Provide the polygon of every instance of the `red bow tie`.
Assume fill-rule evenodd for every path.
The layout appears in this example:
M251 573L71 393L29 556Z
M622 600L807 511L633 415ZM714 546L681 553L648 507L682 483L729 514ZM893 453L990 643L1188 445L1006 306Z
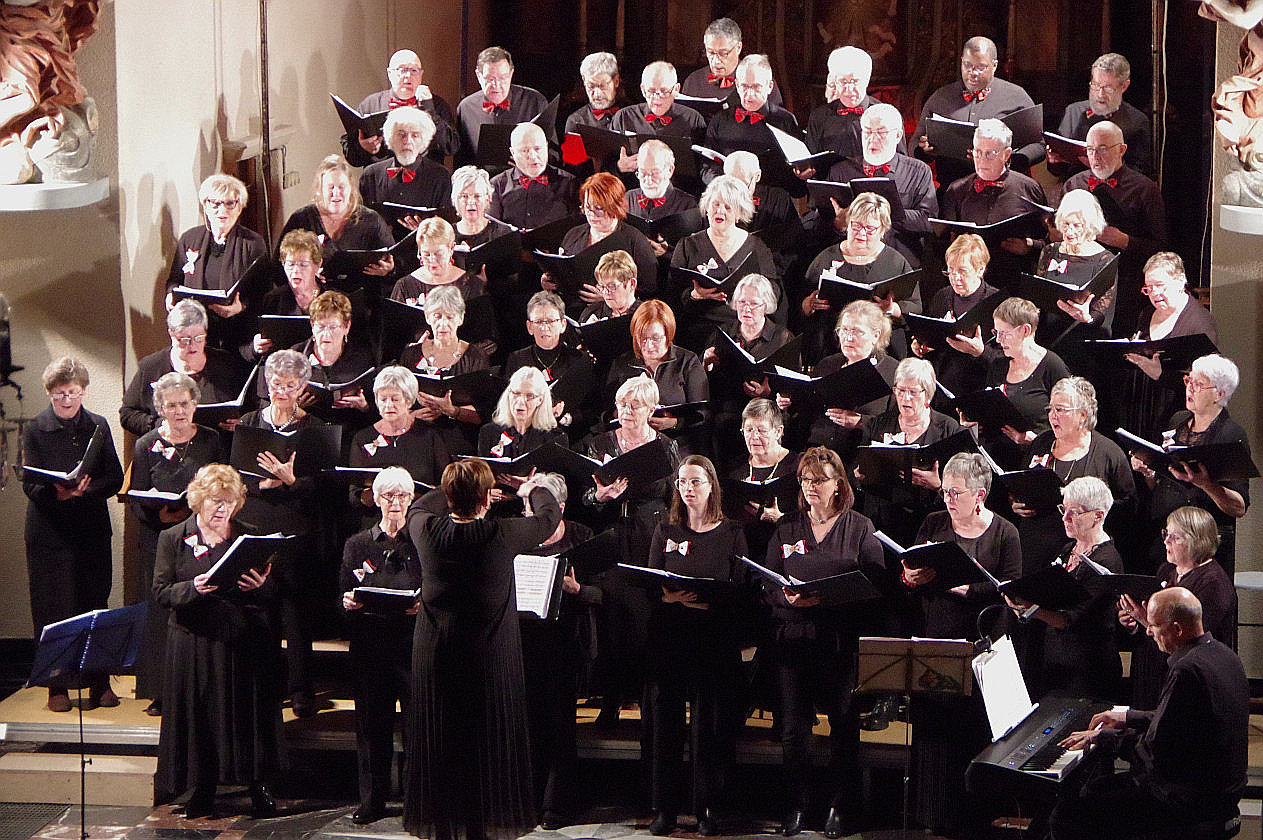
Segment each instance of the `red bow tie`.
M401 175L403 183L410 183L416 178L416 171L405 167L388 167L387 171L388 177L393 178Z
M665 196L658 198L650 198L642 195L638 200L640 208L645 209L651 204L655 207L659 208L665 205Z
M647 111L644 117L645 121L651 124L659 120L664 127L670 124L673 118L668 114L658 115L651 111Z
M889 174L891 170L891 166L888 162L887 164L877 165L875 166L866 164L863 166L863 170L866 177L873 177L879 174Z
M861 105L856 107L841 107L837 109L837 115L863 115L864 109Z
M766 116L756 111L747 111L738 106L734 113L736 122L742 122L748 116L751 126L755 125L760 121L766 118Z
M414 97L407 99L401 99L391 96L389 99L388 105L389 109L393 109L404 106L417 107L417 99Z
M1112 188L1117 187L1118 181L1116 177L1111 177L1104 179L1098 179L1089 175L1088 182L1088 187L1089 191L1093 191L1100 186L1104 185Z
M990 88L988 87L975 92L966 90L961 92L964 102L970 102L976 99L978 102L982 102L989 96Z
M1004 184L1004 180L984 180L979 178L975 178L973 187L976 193L980 193L989 188L1003 189Z
M708 84L716 85L722 89L727 89L735 86L735 77L731 76L720 76L708 72L707 79Z
M601 109L593 108L591 109L594 115L599 119L603 119L616 113L619 109L615 107Z
M761 202L760 198L756 196L752 196L752 202L755 207L759 207Z
M497 110L502 110L507 111L510 106L508 97L500 103L493 103L487 100L483 100L482 105L484 112L489 114Z
M532 182L535 182L547 186L549 182L547 174L541 174L538 178L533 178L526 176L520 176L518 180L523 189L527 189Z
M1115 112L1111 112L1107 114L1102 114L1095 112L1089 107L1086 111L1086 118L1098 117L1104 120L1108 120L1113 116Z

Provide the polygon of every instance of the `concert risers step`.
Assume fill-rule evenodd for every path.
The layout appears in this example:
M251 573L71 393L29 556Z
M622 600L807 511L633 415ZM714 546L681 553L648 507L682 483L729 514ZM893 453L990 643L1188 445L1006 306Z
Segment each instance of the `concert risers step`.
M51 753L8 752L0 757L0 799L9 802L78 803L80 799L80 758L79 754ZM127 805L150 806L153 800L153 781L157 760L153 756L115 755L91 755L86 777L86 803L92 805Z

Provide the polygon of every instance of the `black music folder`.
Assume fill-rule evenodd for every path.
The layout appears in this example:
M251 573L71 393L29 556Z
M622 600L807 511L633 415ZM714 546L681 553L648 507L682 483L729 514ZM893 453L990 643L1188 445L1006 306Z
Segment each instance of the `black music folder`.
M974 132L977 126L972 122L952 119L933 114L926 120L926 133L933 150L934 157L944 157L965 160L971 160L968 152L972 149ZM1012 148L1016 149L1043 140L1043 104L1034 104L999 118L1011 129L1013 135Z
M231 419L240 417L246 410L245 406L249 395L263 364L261 361L252 368L236 398L232 400L215 403L200 404L196 407L193 419L195 423L213 428L220 423Z
M592 472L602 484L607 485L620 478L627 478L630 484L639 486L653 483L671 476L674 472L668 453L669 447L667 439L660 437L652 441L635 448L601 464L595 466Z
M389 256L398 261L410 253L415 256L417 246L415 239L411 236L406 236L387 248L367 249L345 249L339 253L349 259L355 268L361 271Z
M783 513L789 513L796 507L799 490L799 483L796 475L790 474L763 481L729 478L721 479L724 508L731 512L732 518L742 521L748 521L756 516L761 516L764 509L774 505ZM753 504L758 510L752 511L748 508Z
M818 295L829 302L831 307L840 308L856 300L868 300L874 298L883 298L888 295L894 300L906 300L911 297L922 276L923 269L918 268L896 276L868 283L864 283L847 279L836 274L835 270L827 269L822 272L818 282Z
M944 591L959 586L980 583L989 579L999 584L975 559L968 556L958 543L952 542L928 542L905 548L878 530L874 535L884 546L898 557L903 565L910 569L934 568L936 575L933 586Z
M485 462L497 475L526 476L533 471L557 473L570 480L581 482L589 481L592 475L600 465L598 461L555 442L548 442L526 453L512 458L501 457L462 455L461 458L476 458Z
M522 245L525 250L536 251L555 252L559 247L566 234L573 228L586 223L586 219L580 214L571 214L530 229L515 228L522 235Z
M809 581L802 581L790 576L782 575L743 556L738 558L764 578L794 594L818 596L823 604L832 606L875 599L880 597L880 592L861 571L855 570Z
M700 601L706 603L729 598L742 586L740 582L710 578L704 578L679 574L665 570L619 562L618 568L629 574L640 583L648 587L660 586L671 592L694 592Z
M673 248L680 240L707 227L707 221L698 208L692 208L688 210L651 220L630 213L625 220L628 224L642 232L648 238L652 240L660 238Z
M671 271L684 282L690 284L695 283L703 288L718 290L731 298L739 281L750 272L746 270L746 266L754 252L751 251L734 267L721 276L717 267L701 266L691 268L680 266L672 266Z
M612 528L601 532L561 553L561 557L567 561L568 565L574 568L576 579L583 583L589 582L592 578L616 565L621 555L621 546L617 531Z
M272 342L273 349L287 349L306 342L312 337L310 317L303 315L260 315L258 325L259 334Z
M999 291L984 299L958 318L954 319L945 317L939 318L912 313L905 313L904 317L909 332L925 347L935 349L948 348L947 338L963 336L968 337L972 336L976 328L981 328L980 336L985 342L992 328L994 311L1004 300L1011 296L1009 292Z
M715 370L733 382L759 382L775 371L777 365L791 370L797 366L801 344L801 337L795 337L762 359L756 359L734 339L722 330L716 330L717 338L714 346L717 356Z
M575 131L582 140L585 152L596 165L599 171L616 165L622 153L632 156L637 154L640 142L636 134L613 131L602 127L580 124L575 127Z
M1062 566L1058 564L1050 564L1030 574L1016 580L1000 583L1000 593L1026 601L1044 608L1058 610L1067 609L1089 599L1091 596L1087 589Z
M489 240L472 248L464 243L458 243L453 250L452 260L456 265L469 272L477 274L485 267L488 279L517 273L520 262L522 247L522 234L515 230Z
M1057 279L1056 275L1045 276L1022 273L1019 288L1022 296L1032 301L1043 310L1054 312L1060 311L1056 303L1060 300L1082 300L1088 295L1099 296L1109 290L1117 280L1118 258L1116 256L1091 277L1079 283L1069 282Z
M238 579L250 569L258 571L265 569L280 548L283 542L295 538L277 533L268 535L241 535L237 537L224 554L208 571L208 584L217 587L221 590L236 590Z
M1162 363L1164 370L1187 371L1195 360L1203 356L1220 352L1213 342L1204 332L1195 334L1148 340L1123 338L1085 340L1082 346L1110 365L1131 370L1135 367L1123 357L1130 353L1151 357L1157 356Z
M721 110L723 110L729 101L727 97L696 97L678 93L674 99L675 103L691 108L701 114L707 123Z
M790 396L796 406L809 410L834 408L848 410L856 410L863 405L891 394L891 388L878 371L874 361L870 359L849 364L837 371L822 377L814 377L792 371L778 366L770 378L770 383L774 391Z
M1247 441L1238 441L1180 446L1162 447L1120 427L1116 429L1118 441L1122 447L1145 462L1151 469L1160 470L1179 464L1202 465L1214 481L1241 480L1259 477L1260 473L1252 458Z
M855 470L863 476L862 483L871 491L888 496L897 485L910 483L909 471L914 468L923 470L932 469L936 463L941 465L958 452L967 452L976 450L976 441L969 429L962 430L932 443L907 445L875 442L858 447Z
M54 484L76 485L84 475L89 474L95 466L105 443L105 437L101 426L96 426L80 461L68 471L60 471L35 467L23 464L22 479Z
M383 298L380 304L380 318L379 353L383 361L397 360L405 347L415 342L428 331L428 325L423 308L388 298Z
M928 221L933 225L943 227L953 233L973 233L981 236L992 245L1007 238L1024 238L1030 236L1038 236L1044 234L1044 226L1037 212L1033 210L1012 216L996 222L981 224L964 220L952 220L932 217Z
M342 427L335 424L324 424L284 433L256 427L239 426L234 430L230 461L230 465L242 473L261 478L273 477L258 465L257 457L264 451L270 452L280 461L285 462L296 452L294 470L297 477L313 475L334 467L339 459Z
M279 264L266 254L255 259L235 282L227 290L209 289L201 289L178 285L172 289L173 300L177 301L187 298L193 299L204 305L217 304L222 305L229 304L240 290L248 294L255 293L261 296L273 287L275 279L280 272Z
M370 612L387 615L395 615L404 613L416 604L420 593L420 589L410 590L369 586L358 586L353 589L353 599Z
M370 367L359 374L346 381L334 383L321 383L309 380L304 393L313 400L305 408L310 413L327 420L332 416L334 402L338 399L359 392L367 393L370 405L372 401L372 385L377 371L375 367Z
M839 153L829 150L813 154L805 142L800 138L769 124L769 128L787 165L794 169L814 169L821 172L825 172L836 163L844 159Z
M187 490L178 493L158 490L153 488L144 490L128 489L119 495L129 501L134 501L147 507L171 507L176 509L187 508Z
M389 110L364 114L348 104L337 95L330 93L331 99L349 140L358 142L358 131L366 137L371 137L381 135Z
M611 359L632 350L632 343L630 325L632 314L580 323L567 316L568 328L575 336L577 346L585 350L598 359Z
M442 397L451 391L453 405L494 405L507 385L507 380L489 370L484 369L451 376L434 376L414 371L420 391L434 397Z
M1044 131L1042 136L1047 148L1069 161L1076 161L1086 156L1086 141L1069 138L1053 132Z
M1030 431L1034 429L1034 424L1021 414L1004 392L1002 386L991 386L980 390L959 395L955 398L955 406L966 419L978 422L985 431L998 431L1007 425L1018 431Z

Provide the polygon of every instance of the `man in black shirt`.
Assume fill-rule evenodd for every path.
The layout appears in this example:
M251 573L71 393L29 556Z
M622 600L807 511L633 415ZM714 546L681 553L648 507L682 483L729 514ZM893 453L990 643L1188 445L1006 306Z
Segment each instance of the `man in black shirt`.
M735 73L740 61L743 44L741 30L738 24L730 18L721 18L711 22L704 33L703 44L708 65L692 72L684 81L682 91L685 95L703 98L729 98L737 84ZM772 104L778 106L783 104L779 91L773 90L768 94Z
M596 52L585 57L580 66L580 74L588 99L587 104L570 114L565 121L565 133L574 133L577 126L584 125L609 129L612 119L619 110L615 103L621 81L616 56L607 52Z
M1124 773L1112 773L1112 762L1105 762L1106 775L1092 780L1074 795L1068 790L1058 802L1050 820L1054 840L1115 840L1207 822L1225 823L1237 814L1237 804L1245 787L1249 723L1249 686L1241 662L1233 651L1203 631L1201 603L1188 589L1173 587L1157 591L1147 606L1147 632L1168 657L1168 674L1154 711L1112 710L1094 715L1086 731L1075 732L1060 743L1068 749L1117 747L1132 766Z
M423 68L417 55L413 50L398 50L391 56L387 70L391 88L370 94L360 102L358 109L363 115L407 106L415 107L427 112L435 124L435 135L429 149L428 156L441 163L445 156L455 154L459 148L459 138L455 130L456 120L451 106L442 98L435 95L427 85L422 84ZM355 166L365 166L377 160L388 159L391 153L385 148L381 134L366 138L361 132L357 138L342 137L342 146L348 162Z
M1076 140L1085 140L1089 129L1097 123L1108 120L1118 125L1129 142L1125 160L1128 165L1146 175L1152 174L1151 137L1149 119L1143 112L1122 99L1130 84L1130 65L1125 57L1116 53L1108 53L1099 57L1092 65L1087 99L1067 105L1057 132L1062 136ZM1087 167L1086 158L1076 161L1065 161L1050 150L1048 157L1050 168L1064 168L1066 176Z
M533 123L518 124L511 135L510 148L514 163L513 167L495 176L491 181L492 192L488 215L507 223L524 229L534 229L574 212L578 205L578 195L574 177L568 173L548 164L548 148L543 129Z
M457 118L461 144L458 164L474 163L477 159L481 127L485 124L514 125L532 120L540 114L548 104L544 96L533 88L513 84L514 69L511 54L501 47L488 47L478 54L475 73L481 89L461 100L457 107ZM555 126L543 126L549 142L555 142Z
M749 151L762 156L781 155L780 148L768 126L773 126L796 137L800 136L798 125L792 113L774 104L769 98L774 86L771 66L765 55L752 54L743 59L736 72L739 100L735 107L723 109L711 120L707 128L705 146L723 155L738 150ZM806 188L799 183L786 185L804 194ZM713 174L719 174L720 168L712 164L709 168ZM797 181L786 166L789 179Z

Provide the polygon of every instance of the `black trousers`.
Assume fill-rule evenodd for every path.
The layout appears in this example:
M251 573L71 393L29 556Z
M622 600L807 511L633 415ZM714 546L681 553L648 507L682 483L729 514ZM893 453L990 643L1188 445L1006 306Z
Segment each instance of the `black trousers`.
M1160 829L1172 829L1198 821L1199 817L1168 807L1139 785L1130 771L1098 777L1082 787L1077 796L1067 796L1059 800L1050 817L1051 837L1055 840L1122 840Z
M352 634L350 653L353 664L353 687L355 706L358 787L360 806L379 811L390 798L397 702L406 717L411 695L411 632L407 633ZM404 752L408 749L408 734L404 731Z
M91 610L107 608L112 584L112 566L110 533L78 534L75 539L59 539L26 545L30 603L34 627L34 637L38 641L44 626ZM87 677L81 682L73 677L62 678L52 687L56 690L80 687L90 688L94 692L101 692L109 687L109 675Z

